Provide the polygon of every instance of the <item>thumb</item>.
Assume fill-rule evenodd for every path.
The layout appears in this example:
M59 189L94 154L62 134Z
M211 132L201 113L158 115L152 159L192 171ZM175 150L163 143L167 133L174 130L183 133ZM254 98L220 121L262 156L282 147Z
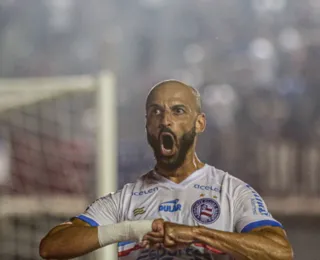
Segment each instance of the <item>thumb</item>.
M174 246L175 245L175 241L167 235L164 237L164 246L169 248Z
M152 227L153 231L156 232L160 232L162 235L164 232L164 226L163 228L164 223L163 219L157 219L153 222Z

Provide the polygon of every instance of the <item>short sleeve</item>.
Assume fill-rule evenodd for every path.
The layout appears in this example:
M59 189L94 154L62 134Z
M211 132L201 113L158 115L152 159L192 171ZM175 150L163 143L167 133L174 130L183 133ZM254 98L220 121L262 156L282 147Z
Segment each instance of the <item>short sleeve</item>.
M252 229L260 227L267 226L282 227L281 223L274 219L268 211L267 207L265 203L261 197L250 185L243 183L242 185L238 186L235 193L234 204L234 222L235 230L240 233L250 232Z
M81 214L75 217L91 225L92 226L97 226L118 223L119 221L119 202L120 192L116 192L118 193L112 193L100 198L96 200L90 205L87 208L84 213Z

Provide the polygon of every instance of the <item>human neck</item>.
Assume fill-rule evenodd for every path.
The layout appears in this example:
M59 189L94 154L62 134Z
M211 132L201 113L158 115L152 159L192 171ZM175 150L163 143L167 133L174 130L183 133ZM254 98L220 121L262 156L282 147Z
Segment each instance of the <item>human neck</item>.
M178 183L182 182L184 180L194 172L199 169L203 167L205 164L199 160L199 159L195 153L191 155L186 157L186 158L183 164L179 167L173 170L168 170L162 167L158 164L156 164L155 169L157 173L163 176L173 182Z

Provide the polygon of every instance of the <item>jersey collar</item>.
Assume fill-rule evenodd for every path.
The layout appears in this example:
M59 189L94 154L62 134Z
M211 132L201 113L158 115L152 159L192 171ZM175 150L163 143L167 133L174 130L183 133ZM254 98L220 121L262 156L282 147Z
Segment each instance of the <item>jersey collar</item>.
M203 167L195 171L191 174L185 179L181 182L180 183L176 183L157 173L155 169L153 169L153 173L155 177L159 182L164 184L168 187L170 187L176 189L182 189L186 187L191 183L205 172L205 170L208 166L206 163Z

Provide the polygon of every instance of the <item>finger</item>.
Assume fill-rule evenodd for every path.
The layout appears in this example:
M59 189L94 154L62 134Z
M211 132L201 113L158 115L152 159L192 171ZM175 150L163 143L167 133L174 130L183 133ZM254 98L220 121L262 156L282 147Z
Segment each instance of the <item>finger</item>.
M158 232L152 232L154 231L148 233L145 235L151 236L157 238L163 238L163 234L162 234Z
M154 231L161 233L163 236L164 230L163 225L159 225L161 224L157 225Z
M175 241L168 236L165 236L164 239L164 246L168 248L173 247L176 245Z
M146 240L152 243L162 243L163 241L163 237L161 237L159 238L146 235L144 239L145 240Z
M153 221L152 228L153 231L159 231L163 230L163 226L164 220L160 218L161 219L157 219Z
M139 246L145 248L149 243L150 242L146 240L142 240L144 241L140 242Z

